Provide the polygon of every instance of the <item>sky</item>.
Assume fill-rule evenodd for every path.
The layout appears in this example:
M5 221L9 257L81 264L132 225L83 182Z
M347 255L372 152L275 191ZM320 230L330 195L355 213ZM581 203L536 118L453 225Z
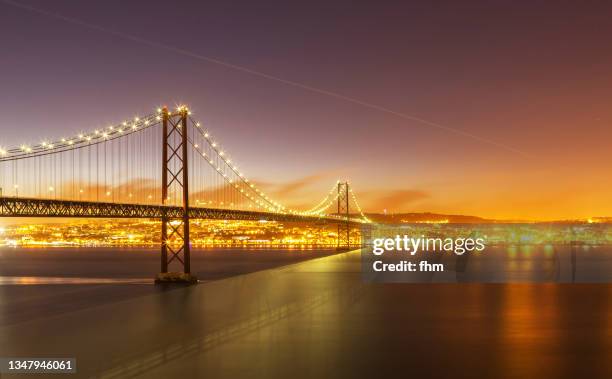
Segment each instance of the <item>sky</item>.
M366 212L432 212L473 215L490 218L548 220L612 215L612 106L612 65L610 4L490 1L388 2L294 2L70 1L0 0L0 113L0 146L13 146L71 134L153 111L158 105L188 103L198 119L206 123L246 174L288 206L317 203L337 179L348 179Z

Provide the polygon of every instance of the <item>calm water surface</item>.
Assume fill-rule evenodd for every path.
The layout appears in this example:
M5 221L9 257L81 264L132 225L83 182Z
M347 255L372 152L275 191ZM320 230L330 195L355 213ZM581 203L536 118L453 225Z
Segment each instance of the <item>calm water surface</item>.
M5 284L0 285L0 356L76 356L79 377L129 377L152 378L332 377L505 378L612 378L612 286L605 284L498 284L454 283L444 284L364 283L361 276L361 259L358 252L339 254L285 266L293 261L322 254L311 252L199 252L192 263L205 282L197 286L171 289L158 288L146 282L157 270L158 256L149 252L120 252L98 251L85 255L86 251L0 251L0 275ZM41 280L41 284L21 285L6 278L26 278L25 282ZM48 278L63 278L57 284ZM247 274L265 268L274 268Z

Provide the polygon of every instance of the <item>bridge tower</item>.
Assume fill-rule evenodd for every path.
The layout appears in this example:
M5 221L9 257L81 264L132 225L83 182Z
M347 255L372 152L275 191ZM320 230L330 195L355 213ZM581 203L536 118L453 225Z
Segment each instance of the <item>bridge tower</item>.
M338 223L337 250L350 249L350 224L349 220L350 216L349 203L349 181L344 182L338 182L337 215L343 218L343 222Z
M178 112L170 113L165 106L161 111L162 125L162 204L167 206L170 199L169 194L172 189L181 193L182 218L171 218L164 212L162 217L161 232L161 270L156 279L156 283L172 282L197 283L197 278L191 274L190 265L190 254L189 205L188 135L188 111L186 107L179 108ZM182 266L182 272L168 272L169 266L174 261Z

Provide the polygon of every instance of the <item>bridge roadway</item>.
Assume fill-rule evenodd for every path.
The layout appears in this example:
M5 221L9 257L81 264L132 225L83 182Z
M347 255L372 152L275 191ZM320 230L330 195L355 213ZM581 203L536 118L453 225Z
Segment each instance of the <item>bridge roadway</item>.
M7 197L0 197L0 217L70 217L79 218L156 218L160 219L165 216L169 218L181 218L184 212L183 207L175 206L117 203L82 201L25 198ZM190 207L188 211L190 219L209 219L257 221L261 220L287 222L313 222L336 223L347 222L344 218L327 216L325 217L238 210L197 207ZM350 224L361 224L361 220L349 219Z

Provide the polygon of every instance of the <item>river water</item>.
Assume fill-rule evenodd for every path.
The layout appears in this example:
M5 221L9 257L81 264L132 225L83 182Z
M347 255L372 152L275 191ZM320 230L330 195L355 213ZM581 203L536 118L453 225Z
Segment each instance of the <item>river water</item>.
M286 264L331 253L298 251L203 251L194 253L193 270L204 282L193 287L163 288L150 284L160 257L153 251L65 250L46 251L0 250L0 356L76 357L77 377L210 378L272 377L277 378L345 377L350 378L394 377L443 378L608 378L612 376L612 288L610 284L509 283L372 283L362 281L360 252L336 254L292 264ZM520 259L540 256L533 253Z

